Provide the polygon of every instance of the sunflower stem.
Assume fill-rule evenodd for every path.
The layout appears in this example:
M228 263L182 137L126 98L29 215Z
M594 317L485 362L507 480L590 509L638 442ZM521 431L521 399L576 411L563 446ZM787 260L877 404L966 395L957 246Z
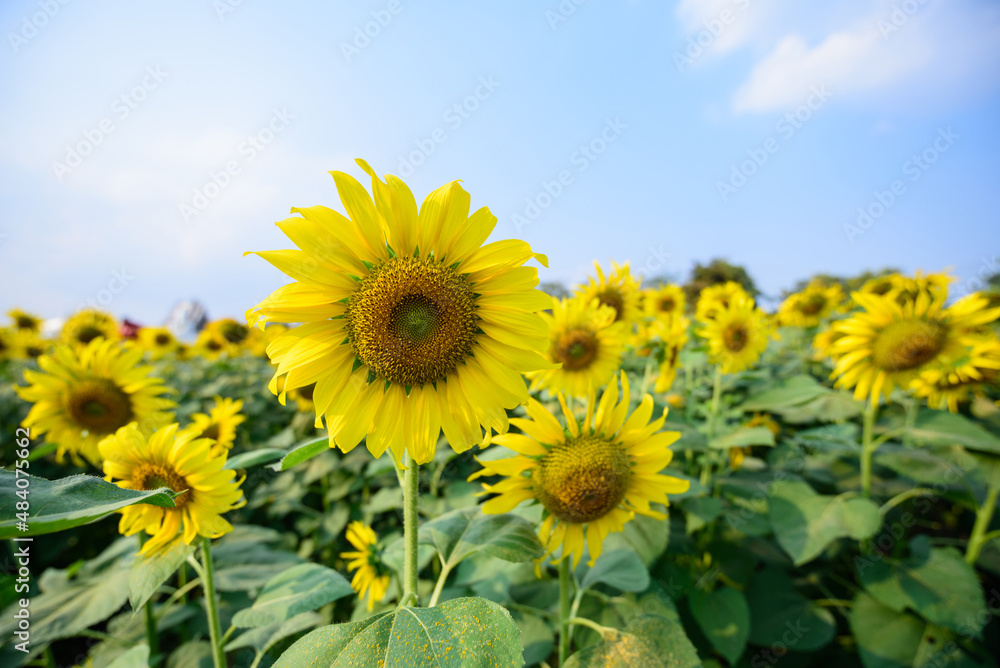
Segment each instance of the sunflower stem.
M419 607L418 580L418 531L419 465L415 463L407 451L402 458L405 469L403 476L404 532L404 551L403 596L410 595Z
M652 372L652 368L655 356L651 351L647 358L641 383L639 396L642 397L647 393Z
M911 397L907 404L905 418L905 429L902 434L902 444L906 446L911 446L911 430L915 427L920 405L916 398Z
M871 498L872 474L872 457L878 445L873 446L873 430L877 413L877 402L869 400L866 404L863 414L862 450L860 457L862 494L866 498Z
M984 545L988 542L986 538L986 532L991 522L1000 494L1000 481L993 481L989 488L983 505L976 510L976 518L972 532L970 536L966 552L965 559L968 564L974 565L978 559Z
M570 648L570 583L570 557L564 557L559 563L560 624L559 647L559 663L560 667L564 665L568 657Z
M434 607L437 603L445 584L451 569L451 567L442 561L441 570L430 600L427 607Z
M226 668L226 662L222 642L222 636L219 618L217 600L214 582L214 573L211 552L211 542L210 538L202 537L203 578L205 601L215 668Z
M715 434L721 400L721 394L722 374L720 366L716 366L714 372L713 393L710 410L710 417L708 427L708 435L709 441Z

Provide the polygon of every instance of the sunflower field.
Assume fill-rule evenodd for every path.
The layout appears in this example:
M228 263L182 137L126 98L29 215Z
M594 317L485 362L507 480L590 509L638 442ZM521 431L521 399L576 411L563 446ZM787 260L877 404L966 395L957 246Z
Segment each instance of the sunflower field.
M1000 295L983 291L955 298L948 273L877 276L854 289L816 279L766 313L748 286L725 280L690 290L666 282L644 286L627 264L602 265L570 294L554 297L538 289L549 260L523 240L487 241L497 221L488 208L470 211L470 194L452 181L418 201L404 182L357 161L371 184L332 171L342 211L322 206L299 208L278 224L292 249L254 252L289 276L289 282L236 318L215 319L190 342L163 328L133 326L108 313L84 309L67 320L57 338L43 337L39 316L17 309L0 330L0 530L2 538L0 666L128 668L364 666L541 667L996 667L1000 643L1000 521L994 518L1000 489Z

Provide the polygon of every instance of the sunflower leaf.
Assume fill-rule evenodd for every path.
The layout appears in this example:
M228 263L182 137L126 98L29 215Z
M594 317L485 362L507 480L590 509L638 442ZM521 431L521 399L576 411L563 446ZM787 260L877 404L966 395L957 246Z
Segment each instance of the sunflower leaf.
M244 628L266 626L285 621L300 613L318 609L326 604L354 593L350 583L338 573L327 567L312 563L304 563L285 570L270 580L261 591L251 608L241 610L235 614L231 623L238 628Z
M318 438L312 439L295 446L284 455L279 462L270 467L276 471L285 471L295 466L311 459L325 452L329 447L329 437L325 435Z
M142 503L169 508L174 507L175 492L165 488L147 491L123 489L96 476L76 475L52 481L29 475L18 475L14 471L0 470L0 538L24 537L51 533L91 523L127 506ZM16 503L20 501L16 491L28 491L30 508L26 511L27 521L17 519ZM27 481L19 486L18 481Z
M129 586L129 600L134 610L138 611L155 593L158 588L169 579L195 550L195 546L186 544L181 540L176 540L164 549L137 557L130 570L128 582Z
M534 528L527 520L512 514L484 515L478 506L458 509L445 514L425 524L420 528L419 543L432 545L437 549L447 567L452 568L467 557L481 550L491 556L513 562L520 562L541 557L544 553L544 549L538 539Z

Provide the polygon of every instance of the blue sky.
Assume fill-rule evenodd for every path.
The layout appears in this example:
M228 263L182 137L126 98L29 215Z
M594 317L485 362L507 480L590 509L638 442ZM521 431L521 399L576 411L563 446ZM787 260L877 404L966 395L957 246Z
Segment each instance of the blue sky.
M835 0L820 6L788 0L638 0L446 3L423 0L344 2L193 0L166 2L7 0L0 5L0 243L1 309L18 305L51 317L64 316L89 300L146 324L158 324L178 299L199 299L213 317L238 316L285 281L279 272L243 251L290 247L274 224L294 206L340 206L328 170L345 170L365 180L352 159L366 158L378 172L404 175L418 199L446 181L461 178L476 207L487 205L499 219L494 238L522 237L551 259L541 279L580 282L595 261L628 260L639 273L687 275L693 262L719 256L747 266L765 292L776 294L814 271L847 274L891 264L910 271L953 268L967 291L978 274L997 270L1000 202L1000 6L987 0Z

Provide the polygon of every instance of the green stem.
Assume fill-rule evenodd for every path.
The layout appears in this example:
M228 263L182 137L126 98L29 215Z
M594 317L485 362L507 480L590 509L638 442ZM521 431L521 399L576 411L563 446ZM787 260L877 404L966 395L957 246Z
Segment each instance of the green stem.
M404 532L404 551L403 596L411 595L419 607L418 581L418 534L419 524L418 509L419 487L419 466L415 463L407 451L403 458L403 465L406 467L403 476Z
M57 668L54 660L54 656L52 651L51 646L47 646L44 652L44 656L45 666L48 668Z
M861 469L861 480L862 494L867 498L871 498L872 474L872 458L877 445L873 446L873 431L877 410L877 402L869 400L866 404L863 414L862 450L860 459Z
M214 583L214 573L211 552L211 540L203 537L202 542L203 573L204 593L215 668L226 668L225 656L221 640L222 633L219 618L216 594Z
M966 562L973 566L979 558L982 548L987 542L985 536L992 519L1000 492L1000 484L993 483L989 488L984 504L977 509L976 518L973 530L970 536L966 554Z
M153 601L153 595L143 604L147 642L149 648L151 660L159 654L159 646L155 615L152 607ZM137 534L139 541L140 549L146 541L143 533Z
M917 399L911 397L906 407L905 422L905 429L902 435L902 443L907 446L911 445L911 437L910 432L915 427L920 405Z
M716 366L715 369L713 385L713 392L710 411L710 417L708 427L708 435L709 441L714 436L717 425L717 420L720 408L721 396L722 373L720 367Z
M451 567L442 560L441 566L441 570L430 600L427 607L434 607L437 603L451 569Z
M640 387L639 398L643 397L647 392L652 371L655 356L653 352L651 352L647 358Z
M924 488L912 488L897 495L888 501L880 507L879 512L883 516L890 510L908 499L919 496L936 494L933 490Z
M560 667L564 665L569 655L570 645L570 638L569 634L570 622L570 557L566 556L559 563L560 625L559 648L559 663Z
M569 620L569 624L585 626L590 628L595 631L603 637L608 629L605 627L589 619L577 617L574 617Z

